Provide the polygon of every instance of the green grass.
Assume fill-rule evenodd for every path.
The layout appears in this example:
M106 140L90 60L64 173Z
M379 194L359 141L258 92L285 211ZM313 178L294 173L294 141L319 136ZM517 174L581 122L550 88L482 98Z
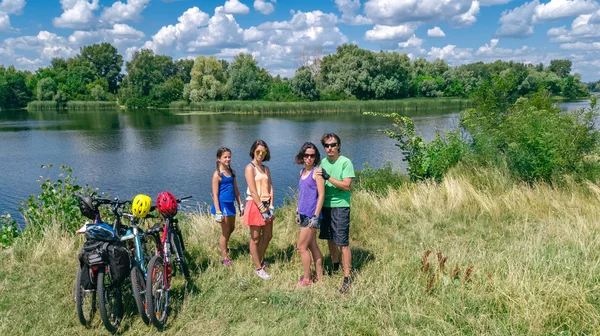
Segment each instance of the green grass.
M396 112L417 111L422 109L429 110L439 110L450 109L459 110L471 106L469 100L453 98L411 98L399 100L371 100L365 101L355 100L333 101L303 102L281 102L259 101L211 101L188 104L184 102L174 102L169 105L170 110L186 110L206 112L249 113L300 113L323 112L333 113L340 112L362 112L366 111L387 112Z
M451 334L482 335L519 335L600 334L600 186L592 183L581 185L567 182L560 186L516 184L503 172L484 170L475 171L460 167L452 170L442 183L403 184L383 195L359 190L353 192L351 239L355 280L351 292L343 296L336 293L342 281L341 275L325 276L323 283L299 290L295 285L301 273L300 259L294 248L298 230L294 222L295 207L291 205L277 210L273 240L267 252L272 279L264 282L255 276L247 248L248 230L239 223L231 241L233 268L223 268L217 248L219 228L207 215L194 214L184 219L182 224L193 275L193 284L187 289L179 276L174 284L173 309L165 334L196 335L289 335L296 334L355 335ZM13 247L0 252L0 333L8 335L73 335L106 334L97 316L90 331L79 325L71 293L77 262L75 258L83 239L56 230L57 225L50 225L41 239L19 239ZM123 334L144 335L157 333L155 329L147 326L136 316L131 297L127 295L128 308L122 327ZM424 262L430 262L429 272L422 272L422 258L426 250L434 251ZM436 257L438 250L447 260L442 271ZM470 281L465 281L465 270L472 265ZM455 267L460 269L455 280L450 276ZM433 274L431 290L426 291Z
M81 111L96 110L115 110L119 108L119 107L115 101L68 101L64 107L64 109L69 110ZM32 111L54 111L60 109L56 102L52 101L31 101L27 106L27 110Z

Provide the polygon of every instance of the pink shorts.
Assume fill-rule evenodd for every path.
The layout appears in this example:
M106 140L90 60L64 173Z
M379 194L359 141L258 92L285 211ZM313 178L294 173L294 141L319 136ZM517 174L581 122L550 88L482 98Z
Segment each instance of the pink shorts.
M248 226L265 226L266 224L263 218L262 214L259 210L258 207L253 200L247 200L243 218L241 223Z

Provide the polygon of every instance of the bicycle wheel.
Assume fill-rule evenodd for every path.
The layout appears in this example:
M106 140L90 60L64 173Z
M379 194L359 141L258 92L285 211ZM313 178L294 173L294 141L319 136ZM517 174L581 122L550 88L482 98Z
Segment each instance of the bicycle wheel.
M116 332L120 324L123 314L122 300L121 285L113 284L108 274L108 268L101 267L97 276L97 295L100 314L103 324L108 331L112 333Z
M151 321L157 328L162 329L162 328L166 322L168 314L168 292L165 286L165 276L167 276L163 259L160 255L156 255L150 260L146 281L146 308Z
M158 238L155 234L144 234L142 241L142 247L144 258L144 262L146 266L148 265L150 261L153 256L158 254L160 252L159 251L156 244L160 242L159 236Z
M171 234L171 240L175 256L175 259L180 269L183 274L186 281L190 281L190 275L188 266L185 259L182 240L180 239L180 235L176 232Z
M143 273L138 263L134 263L130 273L130 277L131 281L132 291L139 315L147 326L150 322L148 315L146 312L145 298L145 294L146 282Z
M77 275L75 293L76 306L79 320L81 324L88 328L90 327L96 310L96 294L95 290L91 289L87 289L83 286L82 279L85 276L91 276L88 274L84 274L84 269L79 266Z

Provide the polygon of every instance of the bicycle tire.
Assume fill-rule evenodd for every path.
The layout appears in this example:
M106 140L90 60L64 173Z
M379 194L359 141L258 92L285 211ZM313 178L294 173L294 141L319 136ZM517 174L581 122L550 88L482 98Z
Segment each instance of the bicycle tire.
M168 317L168 294L165 288L165 267L163 258L159 255L155 255L150 261L146 280L146 307L148 315L154 326L161 330L164 326Z
M150 320L146 311L145 292L146 285L146 281L144 277L143 272L138 264L135 262L130 272L130 276L132 289L132 293L137 307L138 312L143 321L147 325L149 326Z
M89 328L94 317L96 309L96 290L86 290L81 283L82 279L82 272L84 271L80 266L78 269L75 292L76 306L77 311L79 320L81 324L87 328ZM89 308L88 305L89 302Z
M190 281L190 274L188 266L185 260L184 252L183 247L182 240L180 240L180 235L176 232L171 234L171 239L173 248L178 266L183 274L186 281Z
M110 279L110 277L106 272L108 269L101 268L98 272L97 279L97 297L101 319L105 327L109 332L114 333L118 330L123 315L122 298L121 286L113 284Z

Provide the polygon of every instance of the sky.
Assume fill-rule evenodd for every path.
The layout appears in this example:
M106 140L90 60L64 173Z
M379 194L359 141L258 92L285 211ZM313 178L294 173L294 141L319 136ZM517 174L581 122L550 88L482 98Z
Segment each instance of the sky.
M274 75L291 76L302 63L302 55L323 55L334 53L337 46L353 42L363 49L393 51L408 54L412 59L422 57L432 61L440 57L451 65L502 60L548 65L552 59L570 59L573 63L573 72L580 73L584 82L600 80L600 0L535 0L531 1L503 0L216 0L0 0L0 64L33 71L48 65L53 57L69 58L78 54L82 46L110 41L128 61L135 51L144 48L151 49L158 54L172 56L174 60L185 58L192 59L200 55L211 56L231 61L240 52L251 53L261 66Z

